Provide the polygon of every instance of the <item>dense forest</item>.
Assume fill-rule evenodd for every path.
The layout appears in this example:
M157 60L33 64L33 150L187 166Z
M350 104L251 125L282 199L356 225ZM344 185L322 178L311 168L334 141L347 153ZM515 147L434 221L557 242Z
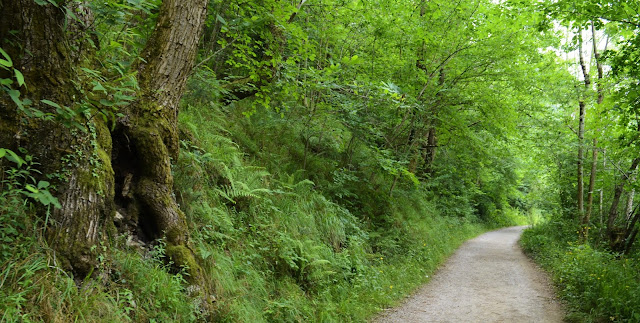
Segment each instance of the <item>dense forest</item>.
M0 321L219 322L329 322L366 321L419 287L464 240L496 227L534 224L523 236L522 247L552 275L559 294L567 304L569 321L640 321L640 201L636 198L640 135L640 2L616 0L321 0L0 0Z

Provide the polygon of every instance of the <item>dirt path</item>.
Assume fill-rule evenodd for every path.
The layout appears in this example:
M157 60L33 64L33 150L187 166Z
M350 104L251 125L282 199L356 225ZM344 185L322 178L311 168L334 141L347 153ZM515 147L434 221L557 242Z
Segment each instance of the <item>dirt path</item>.
M376 319L375 322L498 322L562 322L563 310L554 297L552 288L548 279L522 252L517 242L524 227L511 227L487 233L465 243L436 273L430 282L398 308L388 310L384 315Z

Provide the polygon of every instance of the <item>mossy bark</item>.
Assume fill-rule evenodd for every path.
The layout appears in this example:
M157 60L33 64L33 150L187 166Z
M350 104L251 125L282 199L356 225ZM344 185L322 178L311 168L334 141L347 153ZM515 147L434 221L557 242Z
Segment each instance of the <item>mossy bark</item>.
M174 198L171 159L178 157L179 145L177 130L178 104L192 69L206 15L207 0L163 0L156 26L142 54L142 63L138 67L140 92L137 101L122 111L125 116L120 120L116 131L112 134L100 118L82 120L89 131L83 132L67 127L58 122L25 117L6 95L0 98L0 139L4 148L23 147L41 163L42 174L57 175L54 183L62 208L53 210L47 236L56 251L57 259L65 266L81 274L89 272L96 258L91 249L115 230L116 210L133 213L128 216L134 220L150 239L166 237L169 254L176 264L190 267L193 275L198 272L194 256L189 247L187 222ZM74 84L75 70L83 65L82 59L90 58L92 53L80 52L84 46L73 43L84 37L74 37L73 33L87 33L83 28L92 24L76 24L76 19L66 19L64 6L80 4L73 2L58 1L59 8L52 5L38 5L32 0L0 0L3 18L0 22L1 47L9 53L27 81L27 86L20 89L23 97L31 99L40 110L56 114L52 107L37 102L46 99L71 108L80 96ZM85 8L78 8L89 16L90 12Z
M128 162L135 167L127 167L126 171L133 175L133 201L139 205L139 226L147 237L154 239L164 236L169 246L168 250L182 250L168 254L177 265L190 267L194 279L197 268L194 256L188 247L188 229L185 216L178 206L173 193L173 179L171 169L171 159L177 160L179 149L179 143L177 122L179 101L186 86L186 81L192 70L207 11L207 0L182 1L178 0L164 0L162 5L156 26L141 55L143 59L138 68L140 95L138 100L128 108L125 118L120 119L119 130L131 141L127 143L127 155L136 159ZM116 178L127 178L117 174Z
M26 117L9 98L3 96L0 100L0 115L2 119L0 133L2 145L13 149L24 148L40 164L36 167L43 174L56 176L46 179L54 183L62 208L51 210L48 226L47 235L56 252L56 259L65 267L81 274L87 273L96 259L91 249L104 236L113 231L114 204L113 199L113 171L111 167L111 139L108 129L101 119L83 120L87 126L87 132L67 127L57 121ZM82 32L82 26L75 26L73 31L63 29L65 18L64 11L51 5L41 6L30 0L5 0L0 3L3 17L0 21L0 39L4 40L2 46L13 59L15 68L20 70L25 77L27 86L20 88L22 98L29 98L34 102L32 107L48 113L57 113L53 107L39 103L43 98L73 109L78 92L71 80L79 63L79 59L87 54L71 50L70 32ZM46 210L42 209L43 219Z

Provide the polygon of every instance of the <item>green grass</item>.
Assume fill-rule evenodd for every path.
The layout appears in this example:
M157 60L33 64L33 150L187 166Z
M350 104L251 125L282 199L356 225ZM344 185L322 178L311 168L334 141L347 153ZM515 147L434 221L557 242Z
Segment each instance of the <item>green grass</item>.
M248 121L234 120L214 110L207 112L191 107L181 115L182 126L189 135L176 168L176 182L184 208L193 226L193 237L205 262L205 270L216 291L214 319L224 322L260 322L267 321L290 322L312 321L325 322L365 321L382 309L393 305L428 280L439 264L464 241L488 229L472 216L439 217L434 201L427 201L425 192L410 185L399 188L400 193L389 199L385 190L375 193L391 201L376 219L353 211L351 203L338 204L345 200L335 196L335 191L359 193L357 183L338 187L325 181L335 169L330 162L323 167L319 161L327 157L308 157L306 165L316 168L313 183L302 173L285 171L299 167L298 153L289 156L283 149L297 149L289 128L274 132L281 137L265 141L262 133L254 129L245 133L237 126ZM224 135L231 124L235 125L232 134L243 144L236 144ZM260 139L253 139L250 132L255 132ZM250 155L244 155L243 150L253 151ZM385 223L382 227L375 225L376 221ZM246 156L254 156L256 160L250 161ZM219 128L207 127L213 123ZM262 164L264 168L251 165Z
M560 295L567 304L569 311L566 320L572 322L636 322L640 321L640 259L637 254L628 257L612 254L606 251L597 250L585 244L578 244L578 234L574 231L575 226L565 222L551 221L534 227L525 231L520 241L525 250L534 257L538 263L551 272Z
M359 167L346 168L339 165L347 135L326 138L314 143L313 152L304 158L304 146L298 138L304 128L295 122L261 121L241 119L212 106L186 108L180 117L182 153L173 167L177 200L188 219L193 247L204 272L204 282L214 295L207 299L185 279L185 272L177 272L166 262L162 242L143 249L127 247L127 236L117 237L99 246L98 266L91 277L73 277L59 269L36 224L11 232L5 220L3 230L19 243L21 254L6 248L0 272L0 318L10 322L48 321L53 322L193 322L205 320L221 322L365 322L383 309L395 305L429 279L438 266L464 241L492 228L520 223L525 219L512 208L495 209L488 198L484 200L493 212L483 220L472 213L474 209L468 196L463 197L464 205L453 205L436 197L426 188L407 181L399 183L389 195L392 176L377 173L371 164L372 152L362 145L354 148L352 162ZM28 202L15 197L2 212L3 219L28 218Z
M33 250L31 255L21 259L10 259L0 265L0 322L130 322L192 322L202 318L199 314L196 300L188 295L186 285L180 274L171 274L159 259L145 257L134 251L110 250L103 250L100 273L94 277L86 279L75 278L56 267L51 254L46 250Z
M163 258L162 244L158 244L150 251L143 252L125 247L125 237L118 238L110 244L99 245L98 266L91 277L75 277L59 268L54 253L44 240L41 222L32 214L31 203L17 190L0 185L4 189L0 195L0 234L3 242L0 255L0 322L185 322L201 319L197 298L189 296L186 283L181 273L171 273Z

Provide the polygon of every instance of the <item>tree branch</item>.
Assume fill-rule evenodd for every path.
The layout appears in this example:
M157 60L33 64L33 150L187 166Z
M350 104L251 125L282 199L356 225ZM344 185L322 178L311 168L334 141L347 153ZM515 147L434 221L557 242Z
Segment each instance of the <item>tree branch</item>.
M297 10L291 14L290 19L289 17L288 23L292 23L295 18L297 15L297 14L301 8L305 3L308 0L301 0L301 1L297 7Z

